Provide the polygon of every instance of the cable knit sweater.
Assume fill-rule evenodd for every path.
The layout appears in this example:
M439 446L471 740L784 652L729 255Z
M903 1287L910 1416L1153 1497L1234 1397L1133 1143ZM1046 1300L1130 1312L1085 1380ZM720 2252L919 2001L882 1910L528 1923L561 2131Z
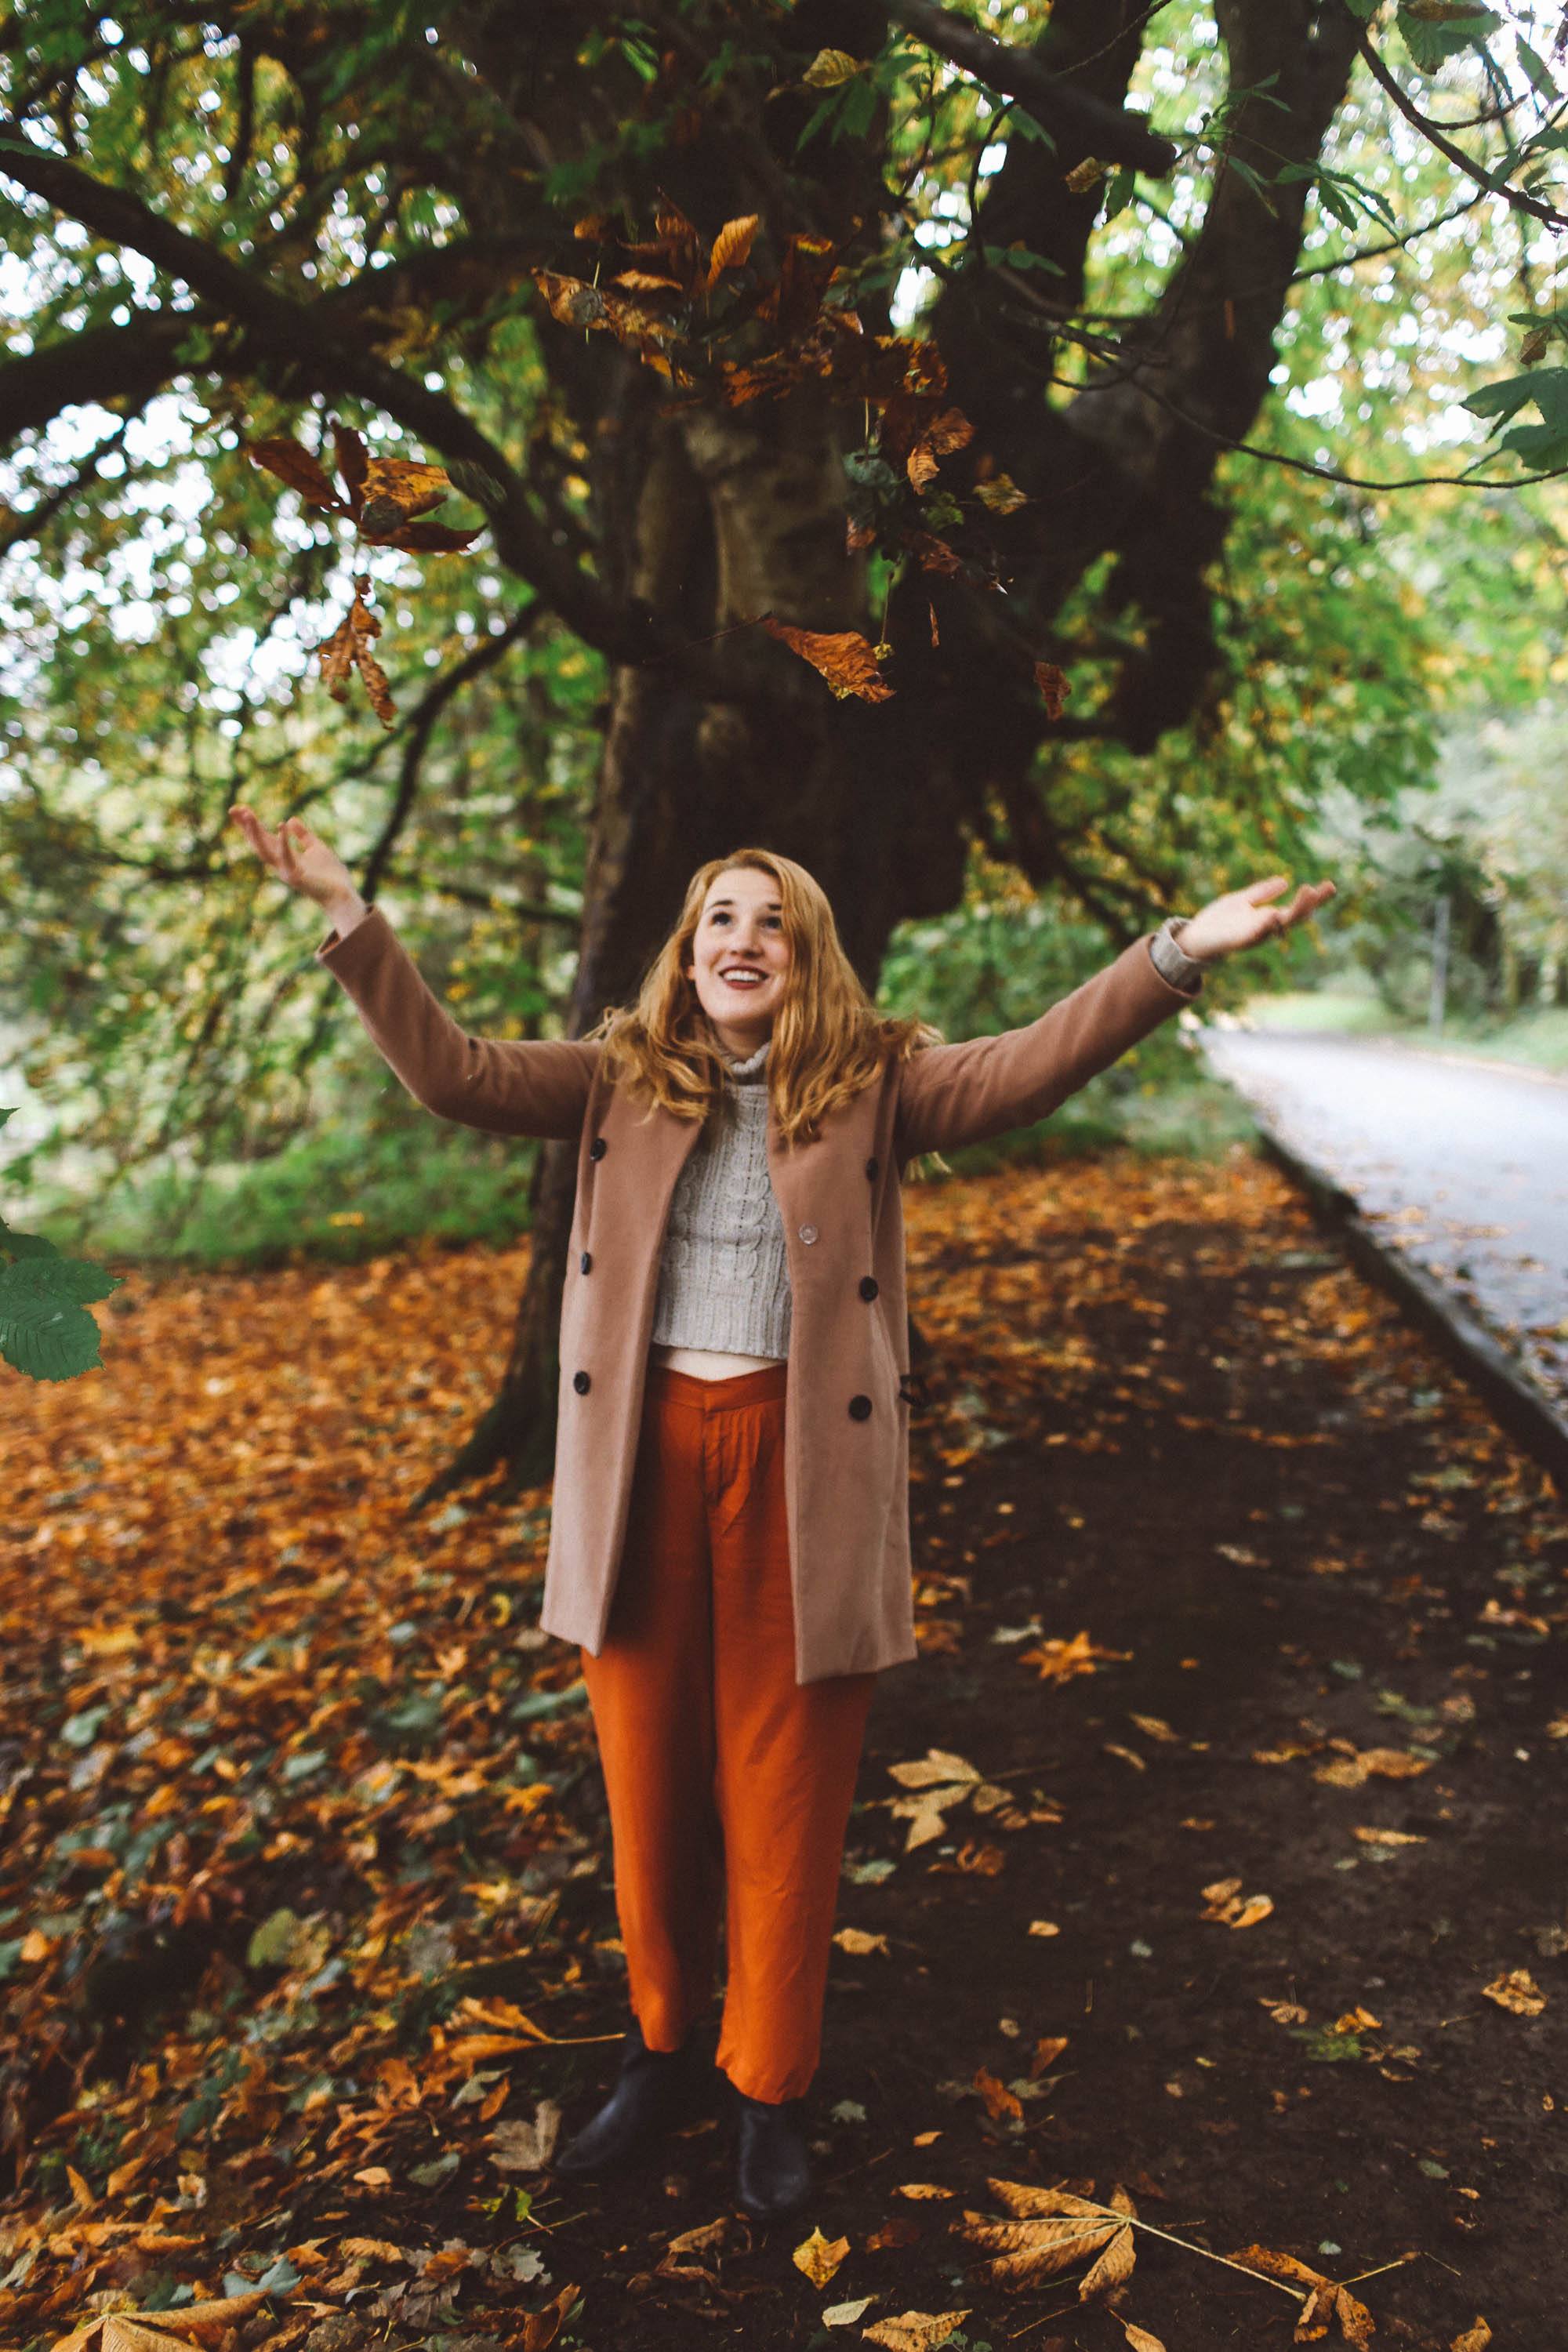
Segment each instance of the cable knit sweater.
M745 1060L727 1059L723 1106L710 1118L678 1181L665 1235L656 1300L652 1343L775 1359L788 1357L791 1298L784 1231L767 1166L767 1041ZM1170 983L1197 995L1203 965L1184 954L1175 941L1181 924L1173 918L1151 942L1152 958Z
M768 1171L766 1065L770 1040L743 1060L729 1060L722 1104L710 1118L678 1181L666 1229L657 1291L652 1343L783 1360L789 1354L791 1297L783 1225Z

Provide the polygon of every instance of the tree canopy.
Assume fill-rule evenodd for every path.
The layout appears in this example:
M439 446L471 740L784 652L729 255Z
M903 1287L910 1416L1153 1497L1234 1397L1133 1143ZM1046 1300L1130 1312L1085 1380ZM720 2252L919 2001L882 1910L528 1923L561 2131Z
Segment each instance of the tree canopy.
M232 800L310 812L397 913L458 1006L497 1034L584 1026L632 984L699 856L763 837L818 872L868 979L898 923L954 907L974 856L1005 861L1116 940L1249 867L1300 864L1325 793L1386 806L1431 770L1440 712L1472 689L1521 704L1551 684L1568 445L1568 321L1558 290L1567 76L1555 10L1430 0L1068 0L941 8L925 0L679 0L422 13L393 1L81 10L47 0L0 33L6 498L0 751L0 991L28 1028L31 1071L115 1160L265 1147L300 1118L337 1012L225 831ZM358 674L328 685L355 579L368 581Z

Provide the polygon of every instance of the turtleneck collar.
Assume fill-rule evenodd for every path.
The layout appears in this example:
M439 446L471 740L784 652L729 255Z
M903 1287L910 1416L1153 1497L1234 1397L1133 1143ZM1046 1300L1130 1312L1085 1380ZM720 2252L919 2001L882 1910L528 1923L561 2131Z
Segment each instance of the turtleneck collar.
M742 1059L737 1059L730 1055L721 1045L719 1049L724 1060L729 1076L740 1082L757 1081L765 1078L765 1066L771 1042L770 1036L750 1055Z

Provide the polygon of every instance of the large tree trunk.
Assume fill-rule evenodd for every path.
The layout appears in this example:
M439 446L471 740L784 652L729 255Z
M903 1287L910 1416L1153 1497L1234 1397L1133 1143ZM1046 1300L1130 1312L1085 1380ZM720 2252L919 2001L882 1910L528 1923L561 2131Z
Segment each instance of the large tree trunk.
M663 610L678 611L694 636L733 630L722 642L734 698L708 703L661 678L657 663L616 670L585 876L584 915L568 1031L582 1036L608 1005L627 1002L678 917L689 877L704 860L747 845L771 847L805 864L832 901L848 955L873 987L890 929L913 906L952 903L963 856L948 796L897 751L899 730L862 706L837 704L813 671L749 623L766 612L813 630L867 626L865 559L846 551L840 419L816 388L753 411L660 415L643 372L620 408L615 454L600 484L603 518L626 533L626 586ZM574 1194L575 1145L542 1145L533 1210L531 1260L501 1389L459 1453L427 1486L413 1507L506 1464L505 1493L547 1478L553 1452L560 1301Z
M843 440L859 423L837 416L817 385L732 410L668 404L666 385L627 358L610 377L562 347L560 376L596 473L601 578L615 593L644 598L695 640L718 634L731 698L703 702L649 662L616 669L592 837L571 1033L581 1035L610 1003L626 1001L678 914L686 880L703 859L750 844L796 856L827 890L855 966L872 987L894 923L957 902L969 838L977 831L1039 881L1064 878L1117 936L1131 937L1148 910L1139 889L1100 897L1073 868L1037 781L1045 726L1027 657L1051 652L1051 626L1090 565L1108 551L1118 560L1110 602L1138 608L1142 637L1102 707L1071 724L1145 751L1189 712L1217 656L1205 576L1228 520L1211 486L1219 453L1247 431L1263 401L1300 239L1305 183L1285 184L1264 205L1236 174L1221 173L1199 236L1147 322L1125 337L1127 379L1091 382L1066 406L1046 404L1051 320L1021 320L1005 279L971 273L944 291L934 316L954 399L977 427L967 458L1003 466L1031 497L1002 546L1013 593L990 597L910 572L893 596L890 635L921 656L898 663L891 702L835 702L812 671L752 627L763 613L814 629L871 628L863 564L845 550ZM548 1145L538 1182L531 1271L500 1392L459 1454L418 1500L506 1464L509 1489L547 1477L553 1446L559 1304L573 1201L574 1148ZM1235 85L1265 88L1287 110L1243 99L1241 129L1300 162L1316 154L1347 85L1359 24L1341 0L1223 0L1222 21ZM1070 301L1095 206L1066 188L1062 155L1016 141L981 202L986 241L1023 240L1058 258ZM1131 0L1059 0L1039 54L1114 101L1135 59L1144 13ZM940 627L928 653L927 599Z

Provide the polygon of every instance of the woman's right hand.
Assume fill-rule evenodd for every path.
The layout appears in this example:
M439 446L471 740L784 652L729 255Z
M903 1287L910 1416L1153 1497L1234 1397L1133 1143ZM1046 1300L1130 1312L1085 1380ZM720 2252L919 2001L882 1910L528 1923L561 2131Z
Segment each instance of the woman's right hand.
M284 818L276 834L270 833L247 804L234 804L229 812L256 852L289 888L308 898L330 912L363 910L363 905L349 871L337 856L300 817Z

